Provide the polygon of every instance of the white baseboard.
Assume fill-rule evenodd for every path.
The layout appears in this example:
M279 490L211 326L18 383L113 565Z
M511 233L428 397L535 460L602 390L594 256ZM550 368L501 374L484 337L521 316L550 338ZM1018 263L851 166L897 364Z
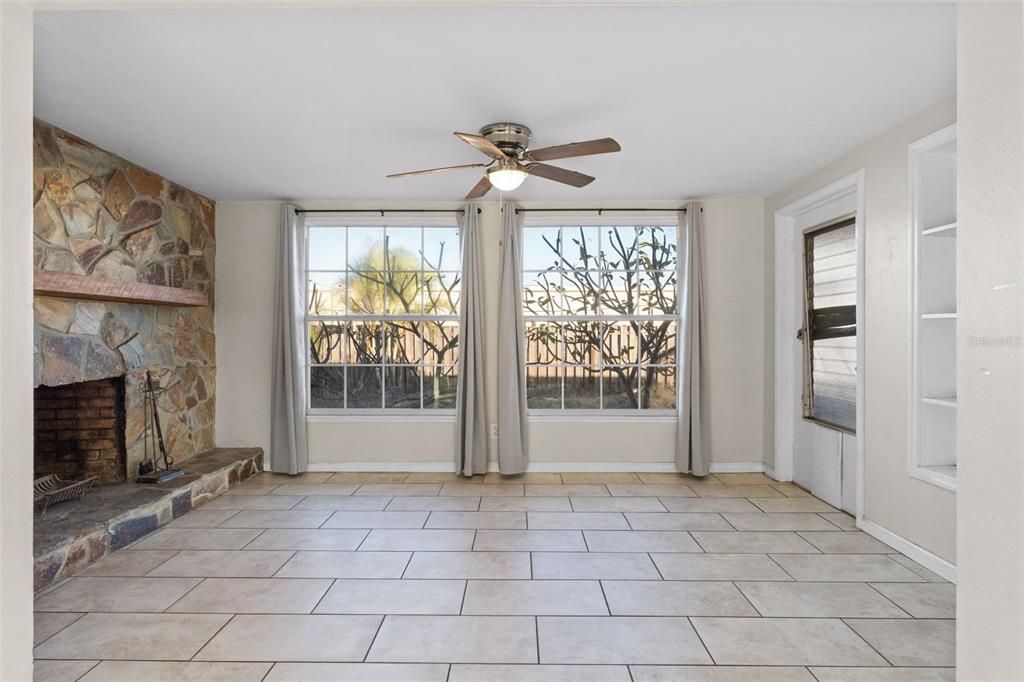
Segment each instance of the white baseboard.
M672 462L534 462L528 468L528 472L587 472L604 473L633 472L650 473L673 472L677 469ZM454 465L451 461L437 462L375 462L351 462L311 463L306 467L309 472L454 472ZM717 463L712 462L710 466L711 473L748 473L765 471L764 464L759 462L740 463L732 462ZM497 463L493 462L488 465L488 471L497 471Z
M901 553L949 581L956 583L957 571L956 566L932 553L916 544L869 520L863 518L857 521L857 526L867 534L897 550Z

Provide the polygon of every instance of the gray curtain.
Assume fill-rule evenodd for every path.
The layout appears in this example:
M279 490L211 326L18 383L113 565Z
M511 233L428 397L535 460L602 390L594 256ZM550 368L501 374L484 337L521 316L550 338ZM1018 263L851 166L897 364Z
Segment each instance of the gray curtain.
M503 229L498 331L498 464L500 473L512 475L526 472L528 465L528 428L525 377L525 332L522 309L521 277L522 267L522 218L516 214L513 202L501 202Z
M270 467L275 472L295 474L305 471L308 460L306 422L305 353L303 264L304 260L304 224L292 205L282 205L278 239L277 265L275 291L271 399L271 435L269 459Z
M479 232L478 212L476 205L468 204L458 220L462 252L462 286L460 306L458 381L456 408L456 471L465 476L486 473L489 456L489 440L487 430L487 414L485 390L483 292L482 287L482 244Z
M707 425L708 414L707 405L708 394L702 362L705 352L703 287L701 261L702 207L697 203L689 203L679 216L680 244L685 252L679 257L680 280L683 284L682 291L681 327L679 333L679 359L680 375L678 383L678 425L676 455L676 467L681 472L701 476L709 475L710 455L710 431Z

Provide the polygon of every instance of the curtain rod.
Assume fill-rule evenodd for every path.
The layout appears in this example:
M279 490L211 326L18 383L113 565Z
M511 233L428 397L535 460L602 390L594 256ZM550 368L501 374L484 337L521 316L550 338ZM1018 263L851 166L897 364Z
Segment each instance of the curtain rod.
M379 213L382 217L386 213L453 213L464 214L466 209L305 209L295 208L295 214L318 213ZM480 214L483 210L477 207L477 213Z
M604 212L673 212L680 211L686 214L687 208L621 208L565 208L560 207L556 208L515 208L516 215L522 212L580 212L595 211L600 215Z

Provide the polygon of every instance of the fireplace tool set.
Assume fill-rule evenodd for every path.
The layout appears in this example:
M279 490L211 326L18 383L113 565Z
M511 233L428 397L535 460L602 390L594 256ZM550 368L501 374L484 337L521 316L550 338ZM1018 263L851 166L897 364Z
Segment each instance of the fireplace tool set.
M145 380L141 390L144 398L144 457L139 466L139 473L136 483L162 483L182 476L184 472L179 469L172 468L174 460L168 455L163 438L157 403L157 399L166 392L167 388L160 386L159 379L154 380L150 371L147 369Z

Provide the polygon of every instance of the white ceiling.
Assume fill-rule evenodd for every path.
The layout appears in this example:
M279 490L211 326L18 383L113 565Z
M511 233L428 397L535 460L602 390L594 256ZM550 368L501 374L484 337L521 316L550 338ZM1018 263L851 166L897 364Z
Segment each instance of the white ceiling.
M478 179L477 170L385 181L385 173L476 161L485 158L450 134L454 130L473 132L488 121L513 120L534 128L534 147L612 135L623 145L621 154L559 162L598 177L581 191L532 177L514 196L525 199L655 199L768 194L955 91L955 13L951 4L764 4L619 7L476 7L50 12L36 13L36 115L215 199L315 199L450 200L460 198Z

